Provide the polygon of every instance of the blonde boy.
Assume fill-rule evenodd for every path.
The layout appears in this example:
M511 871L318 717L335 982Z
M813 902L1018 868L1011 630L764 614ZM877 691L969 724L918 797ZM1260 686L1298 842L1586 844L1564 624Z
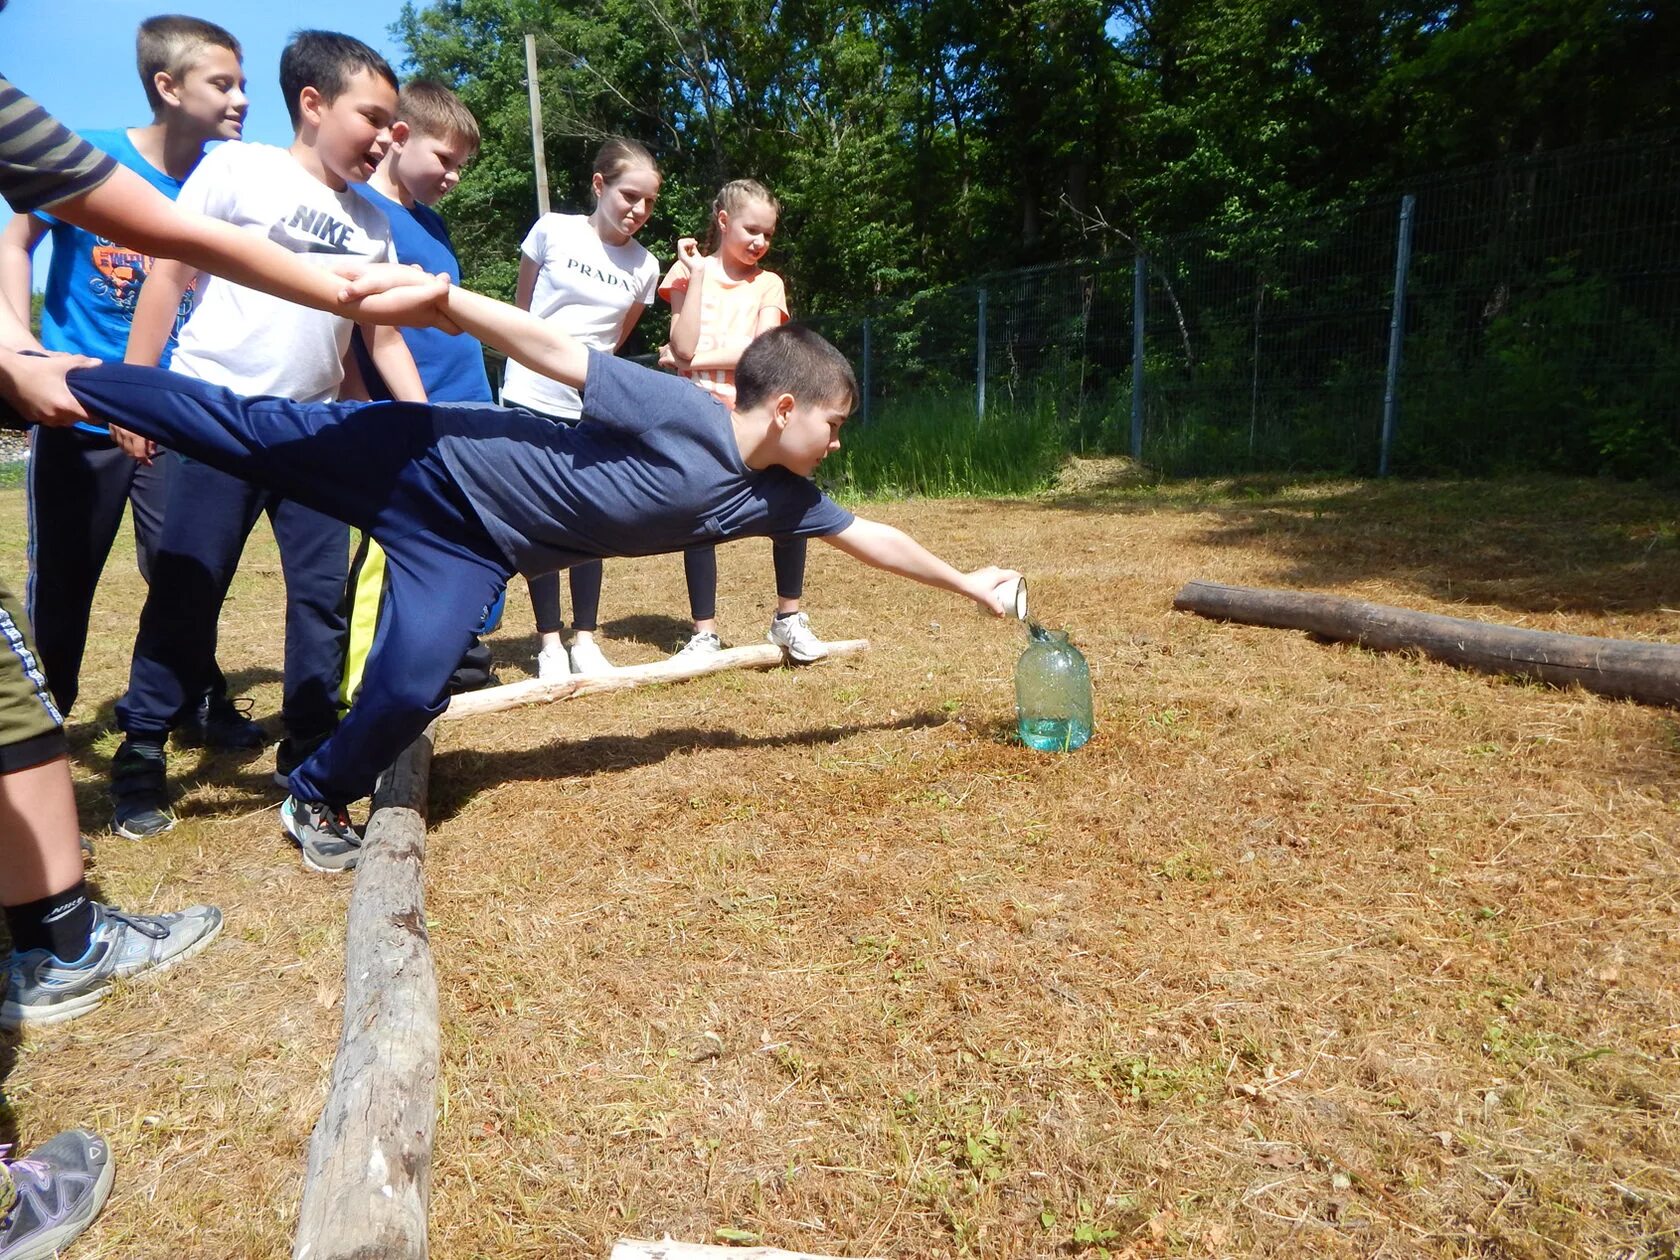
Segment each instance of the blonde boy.
M61 712L69 713L75 703L94 594L126 507L132 505L138 567L148 579L164 513L167 463L141 468L118 447L103 426L87 424L35 432L28 478L31 565L26 602L51 692ZM87 133L84 138L173 200L212 140L239 140L247 106L240 43L222 27L191 17L164 14L139 23L135 60L153 119L147 126ZM123 355L139 293L154 260L143 252L43 211L11 219L0 234L0 296L22 320L28 320L32 253L50 233L53 243L42 322L42 341L47 349L119 360ZM261 733L227 701L219 671L212 671L212 689L177 726L176 738L218 747L260 748ZM174 341L173 328L163 352L165 363ZM183 303L176 324L191 308Z

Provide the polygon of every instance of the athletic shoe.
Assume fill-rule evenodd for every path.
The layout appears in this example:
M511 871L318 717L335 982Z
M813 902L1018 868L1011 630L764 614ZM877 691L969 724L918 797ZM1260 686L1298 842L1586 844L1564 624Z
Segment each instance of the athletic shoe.
M113 830L126 838L139 840L169 832L177 822L169 808L166 760L163 743L126 739L119 748L112 761L110 793L113 804Z
M277 787L289 790L289 776L324 743L329 736L323 734L306 739L298 740L289 737L281 740L275 749L276 768L271 779Z
M255 752L267 746L268 740L262 729L250 716L253 703L249 698L231 699L223 694L203 698L192 716L172 731L175 743L185 747L203 747L216 751Z
M712 632L695 632L673 658L708 656L722 651L721 640L717 634Z
M828 645L814 634L810 626L807 614L802 611L789 617L774 619L766 636L767 641L781 648L789 658L798 663L808 663L822 659L828 655Z
M24 1158L0 1163L0 1260L51 1260L96 1217L108 1198L114 1173L108 1145L95 1134L82 1128L61 1132Z
M325 873L336 873L353 870L359 861L362 839L351 826L347 811L317 802L299 801L295 796L289 796L279 809L283 828L288 837L301 848L304 865L309 869Z
M4 1002L0 1007L0 1029L57 1024L91 1011L106 997L116 979L159 974L203 949L222 929L221 911L201 904L180 912L158 915L129 914L95 902L90 946L81 959L65 962L44 948L10 955Z
M566 649L561 644L542 648L537 656L538 680L546 682L556 682L563 681L570 677L571 669Z
M570 650L570 672L575 675L589 675L594 676L607 675L615 672L613 667L593 640L575 641Z

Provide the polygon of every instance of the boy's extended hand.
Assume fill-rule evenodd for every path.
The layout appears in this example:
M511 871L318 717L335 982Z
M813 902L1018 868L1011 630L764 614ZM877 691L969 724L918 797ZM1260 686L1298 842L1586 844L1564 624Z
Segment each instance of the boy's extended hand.
M62 427L89 420L88 414L66 386L66 374L72 369L97 366L99 361L85 356L56 353L36 354L0 354L0 397L13 406L24 420L49 426Z
M965 594L995 616L1002 617L1014 614L1012 599L1013 582L1022 576L1018 571L994 566L989 566L963 575L962 580ZM1005 595L1010 595L1010 602L1006 603Z
M441 304L450 286L449 278L442 274L430 274L416 267L393 263L362 264L344 263L333 269L349 281L339 296L351 309L348 313L359 322L415 327L431 327L453 334L461 331L443 312Z

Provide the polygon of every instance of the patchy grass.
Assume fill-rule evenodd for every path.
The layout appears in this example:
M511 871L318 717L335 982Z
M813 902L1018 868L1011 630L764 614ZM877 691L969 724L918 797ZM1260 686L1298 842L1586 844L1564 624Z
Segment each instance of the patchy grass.
M888 503L871 509L964 563L1015 559L1031 574L1036 610L1086 649L1098 692L1097 735L1073 756L1035 754L1011 740L1010 669L1022 639L932 591L860 575L829 548L814 547L808 602L819 630L876 641L860 661L588 700L446 728L435 760L429 904L445 1027L432 1234L438 1256L601 1257L618 1234L762 1242L846 1256L1672 1256L1680 1246L1680 930L1676 838L1680 729L1670 713L1172 613L1171 594L1188 578L1307 587L1552 630L1673 640L1680 545L1672 499L1622 484L1558 481L1411 484L1267 479L1141 485L1120 466L1089 465L1059 494L1028 501ZM183 825L146 846L101 836L95 873L106 893L139 910L213 899L229 911L224 940L172 979L127 990L96 1015L17 1046L4 1084L26 1143L68 1123L94 1123L112 1138L120 1169L113 1202L77 1256L284 1255L337 1031L346 882L305 874L277 834L266 760L240 765L181 756ZM139 586L121 556L100 606L75 739L90 827L109 817L94 780L113 748L96 723L120 687ZM258 536L223 627L223 664L273 720L281 587L270 542ZM679 561L609 564L604 608L613 659L653 659L682 629ZM722 551L725 635L750 642L770 615L768 548L748 542ZM535 654L527 606L518 595L495 648L509 678ZM21 498L0 494L4 572L22 572Z

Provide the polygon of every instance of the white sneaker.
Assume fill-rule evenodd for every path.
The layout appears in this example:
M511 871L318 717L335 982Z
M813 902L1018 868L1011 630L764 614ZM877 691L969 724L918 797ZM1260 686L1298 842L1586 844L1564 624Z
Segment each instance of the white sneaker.
M562 646L557 645L541 649L537 657L538 677L540 681L551 682L563 681L570 676L571 670L567 650Z
M802 611L792 616L773 620L771 627L766 636L767 641L781 648L794 662L808 663L825 658L829 651L828 645L811 630L807 614Z
M607 675L614 672L614 668L593 640L574 641L570 651L570 672L575 675Z
M673 658L704 656L715 654L722 650L721 640L715 632L695 632Z

